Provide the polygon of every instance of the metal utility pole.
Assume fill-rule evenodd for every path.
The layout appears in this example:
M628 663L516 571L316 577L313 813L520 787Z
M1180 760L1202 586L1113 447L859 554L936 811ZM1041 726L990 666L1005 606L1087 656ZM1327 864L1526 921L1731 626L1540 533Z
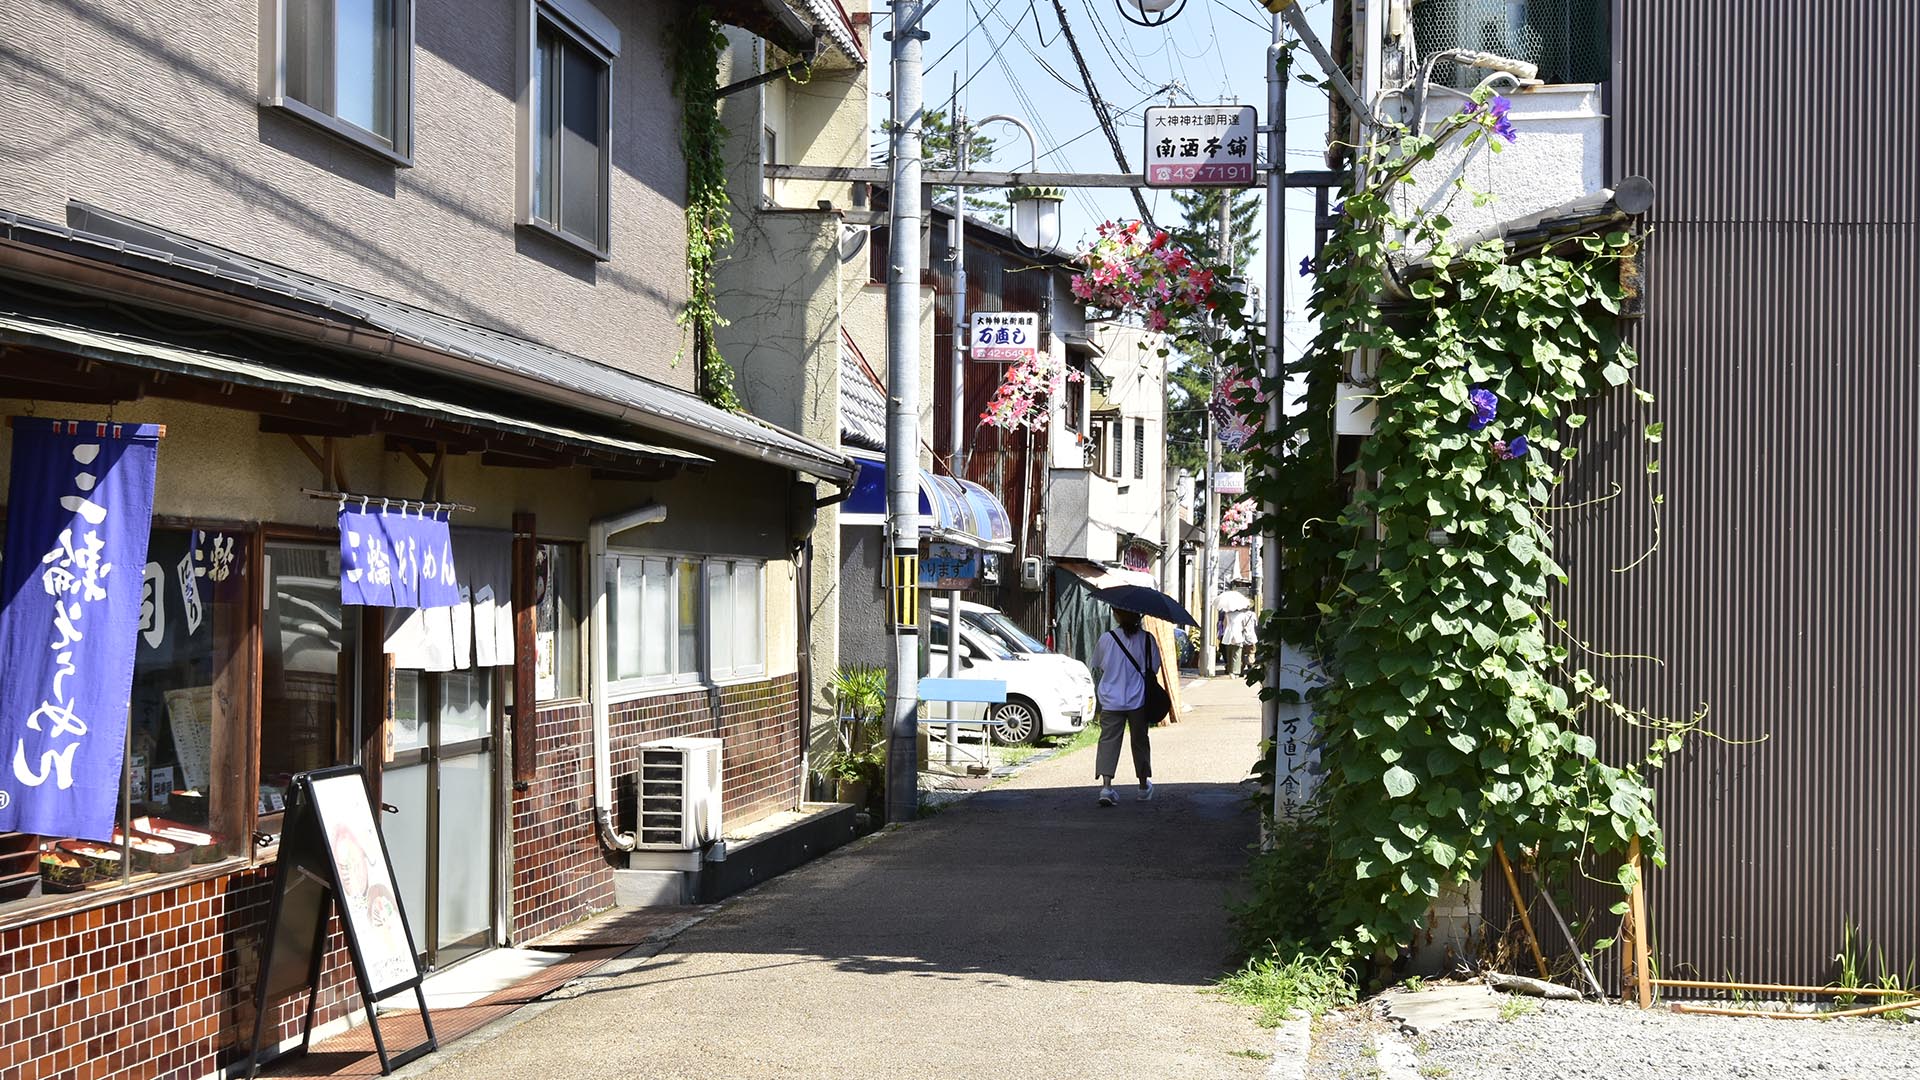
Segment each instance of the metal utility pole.
M1282 15L1272 16L1271 43L1268 52L1268 164L1266 195L1266 348L1263 354L1263 383L1269 387L1265 430L1278 433L1284 418L1283 322L1285 305L1286 167L1286 99L1287 73L1280 68L1285 60ZM1277 532L1270 526L1262 535L1261 602L1266 619L1280 607L1281 547ZM1279 703L1276 695L1265 695L1262 704L1262 734L1274 742L1277 768L1281 751L1278 730ZM1281 642L1275 637L1264 675L1264 686L1278 690L1281 678ZM1273 811L1277 821L1282 809L1282 778L1276 767ZM1266 490L1271 492L1277 482L1277 465L1269 464L1266 469ZM1261 509L1269 515L1277 509L1270 501Z
M954 269L955 292L951 336L949 473L957 478L963 477L963 419L965 407L965 369L971 338L968 322L968 283L965 262L965 185L956 185L954 189L954 212L950 246ZM957 679L959 672L961 591L956 589L948 593L948 677ZM963 107L958 101L956 87L951 130L953 139L957 141L957 168L963 172L969 167L970 136ZM953 729L948 727L948 753L952 753ZM953 709L958 706L950 702L946 708Z
M922 0L896 0L892 5L890 159L889 223L890 237L886 292L888 393L886 470L895 631L895 667L890 697L885 805L888 821L910 821L917 815L917 764L919 649L918 551L919 547L918 479L922 194L923 57Z
M1206 486L1204 553L1205 565L1202 581L1202 635L1200 665L1201 675L1210 677L1217 674L1217 641L1218 603L1217 571L1220 531L1220 505L1215 483L1219 468L1218 443L1209 399L1204 425L1207 475ZM1232 264L1231 211L1231 189L1220 189L1219 194L1219 236L1218 251L1222 268L1230 275ZM1214 361L1209 360L1209 368L1216 386L1222 375ZM1217 335L1225 335L1226 329L1223 323L1216 330Z

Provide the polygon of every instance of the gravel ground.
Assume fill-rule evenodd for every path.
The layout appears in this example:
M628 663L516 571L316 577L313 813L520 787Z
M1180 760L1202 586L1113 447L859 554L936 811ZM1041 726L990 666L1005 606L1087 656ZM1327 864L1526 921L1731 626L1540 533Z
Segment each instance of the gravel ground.
M1724 1078L1851 1080L1920 1080L1920 1022L1906 1023L1865 1018L1833 1021L1782 1021L1674 1014L1666 1010L1527 1000L1535 1009L1511 1020L1474 1020L1439 1026L1409 1038L1417 1053L1421 1078L1436 1080L1713 1080ZM1366 1006L1323 1021L1316 1033L1314 1080L1371 1080L1376 1076L1369 1039L1383 1025Z

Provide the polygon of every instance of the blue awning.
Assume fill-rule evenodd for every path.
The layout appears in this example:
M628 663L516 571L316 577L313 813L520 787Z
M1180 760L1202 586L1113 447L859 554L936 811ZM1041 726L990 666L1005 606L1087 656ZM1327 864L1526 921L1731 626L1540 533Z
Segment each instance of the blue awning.
M922 468L919 477L919 509L922 537L1005 554L1013 550L1010 518L993 493L971 481L936 475ZM884 524L887 499L884 459L877 455L855 451L851 453L858 470L849 496L840 506L841 521L845 524Z

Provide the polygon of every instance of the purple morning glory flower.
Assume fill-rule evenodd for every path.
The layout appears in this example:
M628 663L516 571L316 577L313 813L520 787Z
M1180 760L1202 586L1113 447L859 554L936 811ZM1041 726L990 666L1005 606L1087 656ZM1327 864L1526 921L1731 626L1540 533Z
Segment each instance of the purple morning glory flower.
M1517 142L1517 132L1511 121L1505 116L1501 116L1496 119L1493 129L1494 134L1505 139L1511 144Z
M1529 449L1527 439L1523 436L1517 436L1506 444L1503 449L1499 450L1499 456L1504 460L1510 460L1524 457Z
M1310 276L1314 271L1314 263L1312 257L1308 256L1301 260L1299 272L1302 277Z
M1503 96L1497 95L1491 100L1491 113L1497 118L1504 118L1508 113L1511 107L1511 100Z
M1468 401L1473 409L1473 417L1469 422L1470 430L1477 432L1483 429L1492 422L1497 412L1498 398L1492 391L1482 388L1474 388L1468 396Z

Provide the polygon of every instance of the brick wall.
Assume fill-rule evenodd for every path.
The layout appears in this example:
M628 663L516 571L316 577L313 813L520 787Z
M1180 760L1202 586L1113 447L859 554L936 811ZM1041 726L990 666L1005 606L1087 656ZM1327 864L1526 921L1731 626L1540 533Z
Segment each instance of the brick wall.
M583 704L539 711L536 733L537 773L529 788L514 797L514 941L526 941L612 906L614 860L603 851L594 835L590 710ZM705 689L613 704L610 725L615 779L636 772L639 743L674 737L718 737L723 739L723 818L729 829L796 805L802 797L800 721L797 676L721 688L717 717Z
M252 1034L260 945L271 902L271 865L194 881L98 907L0 931L0 1060L9 1079L120 1077L202 1077L243 1057ZM330 932L315 1026L360 1008L348 954L336 921ZM270 1044L297 1034L307 1000L297 993L277 1005L261 1041Z
M76 1077L199 1078L244 1057L252 1031L260 946L270 909L274 868L271 864L197 879L88 909L0 930L0 1072L9 1080ZM514 799L514 939L521 942L612 905L612 864L593 834L590 720L585 706L568 706L538 714L538 778ZM797 678L788 677L722 689L717 718L704 690L617 705L612 720L616 775L634 770L639 742L675 736L717 736L724 739L724 816L733 826L794 805L801 795ZM330 930L315 1026L362 1008L337 920ZM299 1033L306 997L296 994L277 1004L262 1041L271 1044Z

